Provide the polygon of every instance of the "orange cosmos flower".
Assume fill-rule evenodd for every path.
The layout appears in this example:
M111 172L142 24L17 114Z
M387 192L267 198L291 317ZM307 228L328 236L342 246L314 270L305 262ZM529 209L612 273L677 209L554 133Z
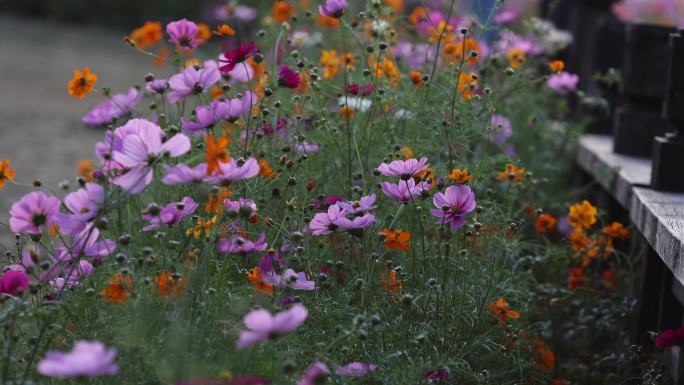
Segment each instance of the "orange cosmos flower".
M544 341L540 340L534 341L534 346L536 366L543 372L547 373L551 371L555 368L556 364L556 356L550 348Z
M340 107L339 112L340 117L347 119L351 119L353 118L355 114L355 110L353 108L346 106L342 106L344 107Z
M629 238L629 230L626 229L622 223L618 222L612 222L611 224L604 227L602 233L610 237L619 239L624 240Z
M445 44L443 51L446 58L453 63L461 63L463 60L470 65L475 65L479 61L481 49L480 43L475 38L467 38ZM476 52L476 55L472 55L471 52Z
M389 272L389 277L381 273L381 279L384 287L387 291L392 293L396 293L400 292L403 287L402 281L397 277L397 273L395 269Z
M8 168L10 167L10 160L6 159L1 163L0 164L0 190L4 188L6 181L10 181L14 180L15 176L15 171L16 170Z
M247 275L247 279L251 282L253 287L257 292L257 293L269 295L273 295L273 285L264 283L263 278L259 270L258 266L255 266Z
M272 16L278 23L282 23L292 18L295 14L296 10L294 6L286 2L287 1L276 0L272 7Z
M515 182L522 182L525 178L526 169L523 167L518 168L513 164L510 163L506 165L505 170L501 172L497 175L496 179L500 181Z
M559 73L563 71L565 67L565 63L561 60L555 60L550 62L549 63L549 68L555 73Z
M269 164L268 160L264 159L259 162L260 169L259 174L259 175L265 178L271 179L276 177L277 174L273 171Z
M613 269L609 268L605 270L603 270L602 275L604 286L609 290L614 290L616 287L615 276L615 272Z
M414 71L416 70L409 72L409 76L413 84L420 90L423 86L423 76L421 72L419 71Z
M103 298L104 302L109 303L125 303L133 292L133 282L131 276L117 273L109 281L108 286L100 291L100 294Z
M213 31L213 35L214 34L218 36L234 36L237 32L227 24L223 24L219 26L218 26L216 30Z
M584 272L583 268L579 267L574 267L569 270L567 287L570 289L580 288L585 286L584 279Z
M503 326L508 318L515 319L520 319L520 313L514 310L510 310L510 306L503 298L499 298L496 302L493 303L488 306L490 311L494 314L500 324Z
M430 27L428 32L429 34L428 40L432 43L437 43L441 38L443 42L451 42L455 38L453 34L454 27L446 22L441 20L436 27Z
M384 244L387 249L394 250L401 250L406 252L409 251L411 235L412 233L401 230L402 229L391 230L385 227L382 232L384 234L385 238Z
M232 196L232 193L228 187L222 187L218 192L214 193L210 193L207 202L204 207L205 213L221 213L223 206L223 202L228 198Z
M526 57L524 51L518 48L513 48L508 51L507 56L509 62L509 66L514 69L520 68L524 64Z
M159 296L163 297L167 297L172 296L175 298L179 298L183 291L184 287L188 282L188 278L183 278L175 277L174 274L165 271L161 273L155 277L155 281L157 286L157 292Z
M569 210L569 221L571 225L575 228L581 228L590 229L592 225L596 223L597 208L592 205L586 199L582 203L578 203L571 206Z
M207 24L203 23L197 23L198 29L196 36L199 40L201 40L200 44L203 44L210 40L212 36L212 32L211 29Z
M323 73L323 77L327 79L334 79L339 71L339 67L341 63L338 54L336 50L322 50L321 53L320 65L324 69Z
M400 151L404 159L410 159L414 157L414 154L413 150L409 147L407 146L405 146L401 148Z
M89 67L84 67L82 71L74 68L73 74L73 78L69 81L68 86L68 93L77 100L81 100L87 96L91 91L94 85L98 79L98 75L95 73L90 71Z
M156 56L153 64L157 67L161 67L165 65L168 59L168 57L170 53L170 48L166 46L162 46L159 50Z
M458 81L457 86L457 90L461 95L462 100L466 101L472 99L475 95L474 91L477 86L479 78L477 74L471 73L461 72Z
M311 179L308 179L306 183L306 187L308 191L309 191L313 190L316 186L316 184L315 180Z
M319 14L318 15L316 21L318 25L329 28L339 28L341 24L340 20L336 18Z
M589 247L591 243L591 241L581 228L575 228L575 230L570 234L570 238L573 251L576 252L585 249Z
M95 168L92 161L88 159L84 159L79 162L77 166L77 176L81 177L89 182L93 180L93 173Z
M205 138L206 152L207 169L206 171L207 175L212 175L216 171L221 172L219 168L219 163L226 163L230 161L229 157L229 153L225 148L230 144L230 140L226 135L220 136L217 142L212 134L208 134Z
M158 22L151 21L147 21L144 25L132 31L129 37L138 48L144 49L150 46L158 44L162 40L163 34L162 24Z
M549 214L542 214L538 216L538 217L535 223L535 229L540 233L545 234L555 229L557 222L556 218Z
M466 169L462 169L454 168L451 173L447 175L447 178L451 179L460 184L467 184L474 179L474 176Z
M402 12L404 9L404 1L402 0L384 0L385 4L391 7L397 12Z
M422 6L418 6L412 11L408 18L409 22L414 25L417 25L422 19L426 17L427 13L426 9Z

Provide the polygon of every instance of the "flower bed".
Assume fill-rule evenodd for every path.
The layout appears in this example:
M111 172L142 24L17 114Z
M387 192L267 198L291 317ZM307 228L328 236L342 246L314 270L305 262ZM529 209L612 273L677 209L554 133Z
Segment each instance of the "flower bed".
M160 67L138 87L119 86L122 91L98 88L97 69L76 69L67 91L73 98L90 100L94 89L104 97L82 120L104 133L94 151L97 156L78 165L78 189L58 192L36 181L11 208L8 228L17 235L17 245L7 249L8 263L0 279L1 379L9 383L78 379L89 383L212 384L424 383L503 384L617 383L621 379L658 377L658 361L640 361L624 340L623 330L632 310L628 283L633 278L628 228L606 216L566 182L580 125L566 122L569 95L574 97L579 77L566 71L558 53L568 37L540 18L517 23L525 8L495 7L483 23L451 4L428 9L392 1L349 4L343 0L328 0L317 7L277 1L262 19L265 28L249 34L251 19L241 16L211 27L183 19L166 24L147 22L124 39ZM0 186L27 178L5 161L0 164ZM658 339L658 346L671 345L682 334L673 332Z

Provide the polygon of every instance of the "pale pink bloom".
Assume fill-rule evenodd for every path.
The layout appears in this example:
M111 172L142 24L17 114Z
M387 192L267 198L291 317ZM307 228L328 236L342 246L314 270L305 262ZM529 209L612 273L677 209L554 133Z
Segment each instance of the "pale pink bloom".
M345 212L338 205L331 205L328 209L326 213L317 213L309 224L309 228L311 229L314 236L318 236L330 234L338 228L338 226L335 222L340 218L344 218Z
M94 183L87 183L84 188L81 188L74 192L67 194L63 201L65 205L71 213L67 214L60 213L57 221L60 233L67 235L72 235L83 230L89 221L95 218L98 214L104 202L105 196L105 191L103 187Z
M335 365L335 373L337 376L350 377L362 377L368 373L376 371L379 365L357 362L353 362L343 366Z
M255 158L249 158L246 160L236 160L233 158L229 158L229 161L225 163L219 162L218 168L213 175L207 177L206 181L219 184L228 183L235 181L243 180L252 178L258 175L260 170L260 166Z
M309 280L306 276L305 272L295 272L295 270L287 268L282 275L278 275L272 270L264 276L263 282L279 288L290 288L296 290L314 290L316 286L315 282Z
M410 203L412 198L420 197L424 191L429 191L430 187L430 183L425 181L420 182L416 184L415 180L411 178L407 180L402 180L395 184L387 182L381 183L381 190L389 197L400 203L406 204Z
M49 227L57 222L60 205L59 199L55 197L49 197L44 192L36 191L24 195L20 200L13 203L10 210L10 215L9 222L11 230L15 233L19 233L23 232L37 234L41 234L41 226Z
M419 160L414 159L402 160L395 160L388 164L383 163L377 168L383 175L393 177L398 177L404 180L408 180L416 174L428 168L427 157L423 157Z
M244 330L240 331L239 338L236 344L237 348L243 349L293 331L297 329L308 317L308 311L302 304L295 304L290 308L277 314L272 315L269 311L262 309L252 311L245 316L243 320L248 330Z
M469 186L465 185L454 185L446 188L445 193L439 192L433 198L433 203L436 208L431 210L432 215L440 219L434 223L442 225L451 223L451 229L457 229L465 224L465 215L475 210L476 206L475 195Z
M571 74L566 72L561 72L561 73L552 75L548 78L547 82L547 86L555 91L561 95L567 95L576 90L579 80L579 76L575 74Z
M325 364L319 361L314 363L307 368L302 379L297 382L297 385L318 385L331 373Z
M115 362L117 351L113 348L108 348L102 343L98 341L88 341L82 340L77 342L71 352L49 351L46 356L38 363L37 368L38 372L44 376L62 378L89 377L118 374L119 367Z

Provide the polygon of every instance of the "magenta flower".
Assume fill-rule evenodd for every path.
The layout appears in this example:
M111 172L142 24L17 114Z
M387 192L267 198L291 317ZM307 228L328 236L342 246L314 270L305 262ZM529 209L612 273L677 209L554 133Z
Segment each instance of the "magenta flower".
M142 218L152 224L143 227L143 231L148 231L157 229L162 225L173 227L177 226L182 220L193 213L197 209L198 205L194 200L189 197L184 197L181 201L168 204L163 208L161 210L158 215L143 214Z
M113 120L123 117L131 112L135 106L143 99L143 93L138 91L135 87L131 87L126 93L115 94L111 99L101 102L85 114L81 121L90 126L96 126L105 125L113 122Z
M30 281L30 277L22 271L7 270L0 277L0 303L2 300L2 295L4 294L8 295L15 296L19 293L24 291L28 289Z
M389 197L400 203L406 204L410 203L412 198L420 197L424 191L428 192L430 188L430 183L425 181L420 182L416 184L415 180L411 178L411 179L399 181L397 184L386 182L381 183L382 192Z
M357 96L367 96L371 94L375 89L375 85L371 83L369 83L364 85L354 84L349 84L346 88L347 93Z
M33 234L41 234L40 226L50 226L57 223L60 205L59 199L55 197L50 197L42 192L36 191L25 195L18 201L12 204L10 211L10 217L9 222L11 230L16 233L26 232Z
M228 184L231 182L253 178L258 175L260 170L259 164L255 158L250 158L246 160L236 160L233 158L229 158L229 161L225 163L219 163L218 169L213 175L206 178L209 183Z
M121 150L114 151L112 156L115 161L126 167L127 171L122 175L115 178L112 182L121 187L130 194L137 194L143 191L146 186L150 184L153 178L153 166L165 153L172 157L181 156L190 150L190 140L183 134L177 134L162 143L163 132L160 127L149 121L142 119L132 119L125 125L137 131L125 136Z
M309 224L309 228L311 229L314 236L326 235L332 233L339 227L336 223L340 218L344 218L345 212L338 205L332 205L328 208L326 213L317 213Z
M201 163L193 168L181 163L175 166L163 165L164 170L166 174L162 179L162 183L169 185L174 185L192 183L199 183L203 182L206 176L207 163Z
M423 157L419 160L414 159L402 160L395 160L388 164L383 163L376 169L385 176L398 177L404 180L408 180L418 173L428 168L427 157Z
M684 326L679 328L666 330L660 333L655 339L655 343L658 348L664 349L668 349L674 346L679 346L684 345Z
M237 64L245 62L256 50L255 42L251 41L249 43L245 43L241 44L236 48L232 50L224 52L222 56L219 59L219 64L223 64L219 68L220 71L225 73L230 72L234 69Z
M115 348L108 348L99 341L88 341L82 340L76 342L71 352L49 351L46 356L38 363L37 368L38 372L42 375L50 377L64 378L89 377L118 374L119 367L115 362L117 352Z
M502 115L498 114L494 114L491 119L492 132L490 136L491 140L496 143L504 143L512 136L513 132L511 123L509 119Z
M335 373L337 376L350 377L362 377L368 373L376 371L379 365L357 362L353 362L343 366L336 365L335 369Z
M254 217L257 212L257 206L253 199L241 198L238 200L231 200L227 199L223 202L226 208L226 212L231 216L235 217L239 216L245 219L249 219Z
M374 193L370 195L361 197L358 201L343 201L337 202L337 205L341 207L347 214L352 215L369 212L378 207L374 204L376 200L376 196Z
M307 368L302 379L297 382L297 385L318 385L322 383L327 377L331 373L327 367L324 363L320 362L315 362Z
M305 272L296 272L292 269L286 269L282 275L278 275L272 270L264 276L263 282L279 288L290 288L296 290L315 290L316 286L315 282L309 280L306 276Z
M432 215L440 219L435 223L440 225L450 223L452 229L457 229L465 224L465 215L475 210L476 206L475 195L469 186L465 185L455 185L447 187L444 193L438 192L433 198L433 202L436 208L431 210Z
M325 4L319 6L319 13L324 16L336 18L341 18L345 11L348 6L347 0L326 0Z
M305 321L308 316L308 311L302 304L295 304L289 309L273 315L268 311L263 309L251 311L243 319L244 323L248 330L244 330L240 331L239 338L236 344L237 348L242 349L246 348L258 343L267 341L280 335L294 331Z
M446 370L442 369L437 369L439 370L431 371L425 373L424 377L428 383L440 382L443 381L448 380L449 376L449 374Z
M171 89L167 96L168 103L176 103L186 98L191 95L198 95L206 92L209 88L220 80L220 75L216 68L208 65L197 70L193 65L183 70L182 72L172 76L169 80L169 85Z
M376 221L375 215L368 213L360 216L355 216L350 219L345 216L339 217L333 223L339 227L339 228L352 231L357 230L363 229L372 226ZM343 211L345 215L349 214Z
M262 232L259 236L256 241L252 241L240 235L235 235L229 239L227 238L222 238L219 242L218 249L220 253L241 254L257 251L265 251L268 245L265 239L265 233Z
M552 75L548 78L547 82L547 86L555 91L559 94L564 96L576 90L578 85L579 79L578 75L572 74L565 72L560 72L562 73Z
M85 187L66 195L63 202L72 214L66 214L58 213L57 222L61 233L67 235L72 235L82 231L89 222L98 215L105 199L105 191L103 187L94 183L87 183Z
M300 86L301 80L299 74L287 65L282 65L279 70L278 75L278 82L281 86L292 89L296 89Z
M177 45L184 50L191 50L195 48L203 41L197 37L199 29L197 24L184 18L183 19L168 23L166 27L166 31L170 38L169 41Z

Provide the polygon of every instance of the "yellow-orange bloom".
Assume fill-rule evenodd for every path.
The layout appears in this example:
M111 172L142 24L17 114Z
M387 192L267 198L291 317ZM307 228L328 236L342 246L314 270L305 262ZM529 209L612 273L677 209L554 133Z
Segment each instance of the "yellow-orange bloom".
M387 249L394 250L401 250L406 252L409 251L410 245L411 233L400 229L392 230L384 228L382 232L385 237L384 245Z
M604 234L612 238L616 238L624 240L629 238L629 230L626 229L622 223L618 222L612 222L611 224L604 227L602 231Z
M518 48L513 48L508 51L507 56L509 62L509 66L514 69L521 68L524 63L526 59L525 52Z
M423 76L421 72L419 71L414 70L409 73L409 77L410 77L412 83L419 89L423 87Z
M95 84L98 79L98 75L95 73L90 71L89 67L84 67L82 71L74 68L73 74L73 78L69 81L68 86L68 93L77 100L81 100L87 96L91 91Z
M384 0L385 4L391 7L397 12L402 12L404 9L404 1L402 0Z
M413 150L409 147L407 146L405 146L401 148L400 151L404 159L409 159L413 158L414 154Z
M503 298L499 298L496 302L493 303L488 306L490 311L494 314L498 321L501 325L505 324L508 318L515 319L520 319L520 313L514 310L510 310L510 306Z
M463 61L470 65L475 65L479 60L481 52L481 48L480 44L476 39L468 37L467 38L445 44L443 52L446 59L453 63L459 64ZM475 55L471 54L475 51Z
M15 176L15 171L16 170L8 168L10 167L10 160L6 159L1 163L0 164L0 190L4 188L6 181L10 181L14 180Z
M207 24L203 23L199 23L197 24L198 28L198 31L196 35L196 38L200 40L200 44L203 44L210 40L212 36L212 32L210 27Z
M257 265L247 274L247 279L251 282L253 287L257 292L262 294L273 295L273 285L265 283L264 284L263 277Z
M475 90L478 84L479 77L476 73L472 73L460 72L457 87L457 92L461 94L462 100L471 100L475 95Z
M158 22L151 21L147 21L144 25L132 31L129 37L138 48L144 49L150 46L157 44L162 40L163 34L162 24Z
M183 290L185 286L188 282L188 278L183 278L177 277L173 274L165 271L161 273L155 277L155 281L157 286L157 292L159 296L163 297L167 297L172 296L175 298L179 298L182 294Z
M473 180L474 176L466 169L462 169L454 168L451 173L447 175L448 178L460 184L466 184Z
M133 282L131 276L117 273L109 280L108 286L104 289L100 290L100 294L103 298L104 302L109 303L125 303L133 292Z
M273 19L279 23L282 23L292 18L295 14L296 10L294 6L290 4L285 1L280 0L276 0L272 7L272 15Z
M212 175L216 171L221 172L219 168L219 163L226 163L230 161L229 157L229 153L226 148L230 143L230 139L224 135L215 140L213 134L208 134L205 139L207 169L206 171L207 175Z
M205 213L218 213L222 211L223 205L224 200L232 196L232 193L228 187L222 187L218 192L214 193L210 193L207 202L204 207Z
M521 182L525 180L526 169L523 167L518 168L513 164L510 163L506 165L505 170L501 172L497 175L496 179L500 181L515 182Z
M571 206L569 210L569 214L568 218L571 225L575 228L579 228L590 229L592 225L596 223L597 208L592 205L586 199L582 203L578 203Z
M269 160L264 159L259 162L260 169L259 174L259 175L265 178L271 179L276 177L274 176L278 175L272 170L268 161Z
M347 119L352 119L355 115L355 111L353 108L346 106L342 106L344 107L340 107L339 112L340 117Z
M426 9L422 6L418 6L412 11L408 18L409 22L414 25L417 25L422 19L426 17L427 13Z
M403 284L401 280L397 276L396 270L391 270L388 276L381 273L381 278L384 288L389 292L394 293L398 293L403 288Z
M555 73L559 73L563 71L565 67L565 63L561 60L555 60L550 62L549 63L549 68Z
M322 50L321 53L320 65L324 70L322 76L327 79L334 79L339 71L339 67L341 63L338 54L336 50Z
M218 36L234 36L237 32L231 27L227 24L223 24L219 26L212 33Z

